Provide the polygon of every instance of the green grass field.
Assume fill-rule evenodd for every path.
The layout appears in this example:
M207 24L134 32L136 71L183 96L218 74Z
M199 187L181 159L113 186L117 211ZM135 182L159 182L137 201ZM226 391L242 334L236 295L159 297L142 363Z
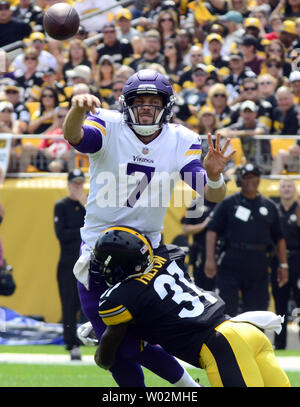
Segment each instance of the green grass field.
M117 387L109 372L100 369L95 365L81 365L77 361L76 363L59 365L51 364L36 364L2 363L0 369L0 387ZM47 345L49 346L8 346L2 345L0 348L0 353L15 353L38 354L69 355L63 346ZM146 369L145 370L145 382L148 387L169 387L169 383L163 380ZM199 378L201 383L206 386L210 386L205 372L199 369L188 369L193 378ZM300 371L286 371L293 387L300 387ZM276 351L276 356L285 357L291 356L300 357L300 351L288 351ZM82 355L93 355L96 348L82 347Z

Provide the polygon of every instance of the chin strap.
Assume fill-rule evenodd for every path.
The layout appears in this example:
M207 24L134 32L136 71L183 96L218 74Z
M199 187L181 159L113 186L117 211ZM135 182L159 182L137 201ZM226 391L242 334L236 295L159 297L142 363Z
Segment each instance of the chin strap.
M154 124L146 125L138 124L136 121L132 108L128 108L129 113L132 121L132 123L128 123L134 131L141 136L149 136L153 134L157 131L162 127L162 124L160 124L160 121L165 110L165 108L163 108L157 117L157 118Z

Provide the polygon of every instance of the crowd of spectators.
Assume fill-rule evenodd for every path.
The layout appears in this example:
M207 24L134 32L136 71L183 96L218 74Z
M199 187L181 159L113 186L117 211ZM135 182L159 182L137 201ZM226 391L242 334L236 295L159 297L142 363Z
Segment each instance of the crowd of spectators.
M285 137L300 134L300 0L164 0L135 0L126 9L120 6L118 1L106 1L105 6L118 5L97 18L83 19L77 34L69 41L56 41L45 33L42 23L43 14L56 0L0 0L0 42L2 62L0 76L0 133L14 133L9 171L68 171L68 162L71 152L62 140L62 122L74 94L89 92L99 97L104 108L120 109L118 98L128 77L138 70L149 67L167 75L173 85L176 95L173 121L183 124L203 135L220 130L223 136L239 140L240 156L244 156L246 161L258 163L265 174L294 171L299 173L300 143L295 139L288 147L281 145L274 147L273 140L255 140L254 136L272 135ZM84 16L84 6L97 5L97 0L70 2ZM17 41L21 42L20 52L16 55L7 48ZM33 135L47 135L47 139L36 140L29 137ZM103 9L103 1L98 0L98 7ZM16 137L28 134L28 139Z

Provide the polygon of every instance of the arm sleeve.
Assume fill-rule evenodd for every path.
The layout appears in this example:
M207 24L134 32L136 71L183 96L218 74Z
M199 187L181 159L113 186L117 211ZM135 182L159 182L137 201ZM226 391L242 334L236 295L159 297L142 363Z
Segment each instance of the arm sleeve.
M82 153L95 153L101 149L103 145L103 139L106 135L106 122L97 116L89 114L84 122L82 127L84 134L83 138L79 144L73 146L76 150Z
M226 199L224 202L224 200L219 203L216 206L210 215L212 217L211 218L207 225L207 230L210 230L215 232L219 234L223 232L225 232L224 231L226 227L227 218Z
M203 191L204 186L206 183L206 172L202 165L201 164L199 159L195 159L189 162L181 168L180 173L182 180L188 184L191 188L200 194L203 194L204 189Z
M126 323L132 320L133 318L129 310L123 305L118 305L115 303L108 300L105 301L99 304L99 310L98 310L100 318L101 318L105 325L109 326L112 325L116 325L124 323Z
M277 244L279 240L280 240L285 237L284 236L282 226L282 222L281 222L278 210L276 206L274 206L275 210L275 212L274 221L272 222L271 229L271 236L273 241Z

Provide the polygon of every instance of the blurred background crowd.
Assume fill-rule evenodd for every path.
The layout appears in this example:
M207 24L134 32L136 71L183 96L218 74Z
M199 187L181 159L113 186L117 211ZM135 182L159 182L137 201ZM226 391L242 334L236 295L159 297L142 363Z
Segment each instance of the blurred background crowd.
M99 97L105 109L121 109L118 100L126 79L140 69L151 67L167 75L174 86L176 101L173 121L184 125L205 136L209 132L220 131L222 136L232 138L232 147L238 149L235 157L226 170L228 174L240 163L251 162L260 166L263 174L300 173L300 143L295 136L300 133L300 0L164 0L140 0L132 1L94 0L66 1L76 8L81 17L81 24L76 36L67 41L56 41L45 34L42 21L45 10L58 1L52 0L0 0L0 133L14 134L7 173L32 172L65 172L77 166L85 169L89 166L86 158L77 153L63 140L62 125L73 95L89 92ZM203 157L206 152L206 141L203 137Z

